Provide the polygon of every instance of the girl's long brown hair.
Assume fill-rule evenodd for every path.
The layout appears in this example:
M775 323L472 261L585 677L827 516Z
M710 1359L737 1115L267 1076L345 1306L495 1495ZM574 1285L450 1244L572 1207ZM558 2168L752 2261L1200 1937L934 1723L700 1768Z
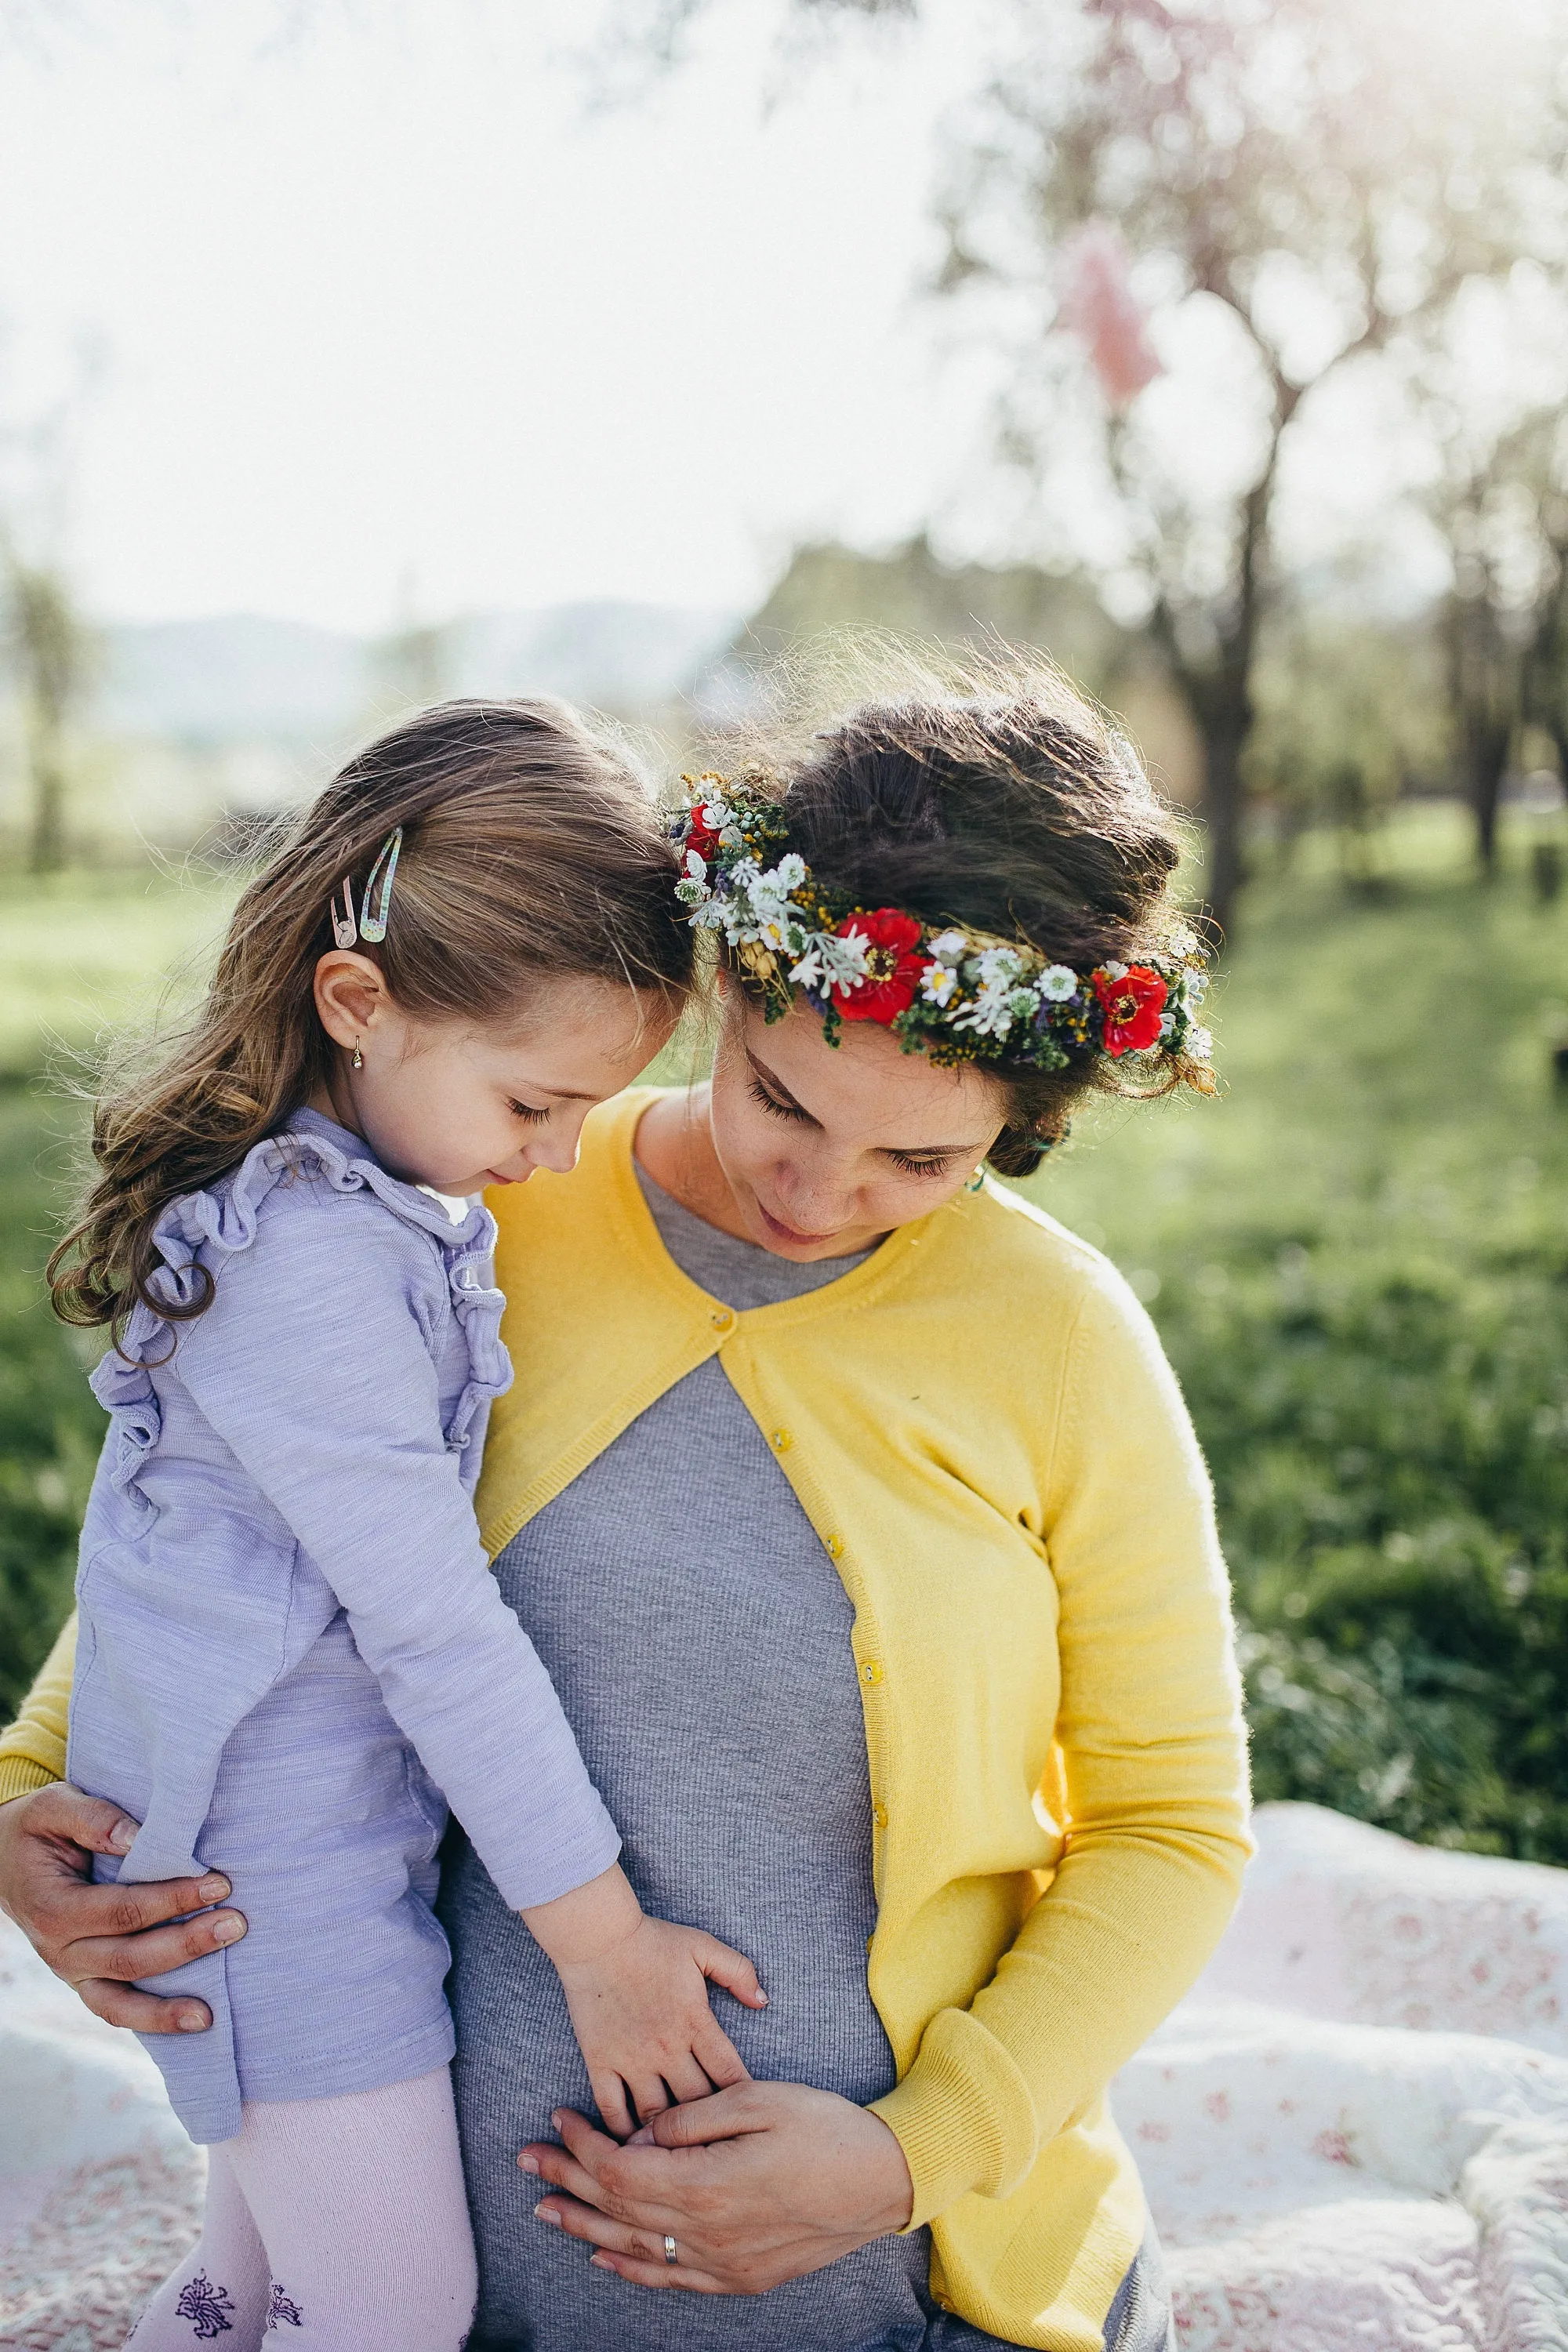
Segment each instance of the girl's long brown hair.
M623 981L630 989L679 995L691 982L692 940L672 897L676 855L660 830L651 796L624 750L561 704L545 701L452 701L414 715L358 752L289 831L277 853L240 897L204 1002L189 1024L98 1097L91 1138L97 1171L76 1223L51 1255L47 1271L56 1312L68 1323L119 1328L139 1299L166 1316L200 1314L211 1286L181 1310L148 1293L158 1258L153 1230L168 1202L214 1183L285 1121L329 1072L332 1049L314 1009L316 961L333 945L330 902L348 879L356 908L377 853L396 826L404 835L385 941L369 949L400 1009L418 1019L506 1020L541 982L569 976Z

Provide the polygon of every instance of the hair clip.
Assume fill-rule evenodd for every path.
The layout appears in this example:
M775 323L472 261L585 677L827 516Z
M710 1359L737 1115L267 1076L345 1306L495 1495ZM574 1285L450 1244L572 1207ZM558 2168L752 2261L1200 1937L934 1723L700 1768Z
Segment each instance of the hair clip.
M400 825L386 838L367 879L362 902L359 921L360 933L365 941L377 944L384 940L395 877L403 839L403 829ZM379 902L373 916L371 908L378 879L380 883Z
M340 911L336 888L331 902L331 926L335 944L341 950L353 949L357 943L359 935L355 921L353 903L352 878L346 877L342 885L342 908Z

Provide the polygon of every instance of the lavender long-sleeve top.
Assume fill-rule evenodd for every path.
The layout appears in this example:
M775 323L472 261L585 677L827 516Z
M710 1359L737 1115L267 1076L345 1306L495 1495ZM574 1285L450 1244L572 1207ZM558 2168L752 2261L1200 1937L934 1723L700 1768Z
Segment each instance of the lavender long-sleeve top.
M354 1136L304 1110L217 1187L172 1205L157 1229L164 1303L190 1297L206 1269L214 1302L195 1322L175 1323L142 1305L92 1380L112 1419L85 1519L77 1591L81 1620L67 1768L77 1785L124 1805L143 1825L124 1864L99 1863L100 1876L147 1880L221 1867L251 1926L241 1944L153 1981L153 1990L199 1994L214 2011L209 2033L147 2040L191 2136L210 2142L238 2132L241 2102L329 2095L415 2077L451 2056L445 1938L430 1909L448 1800L510 1906L521 1909L567 1892L610 1866L619 1844L538 1656L490 1576L470 1503L489 1402L510 1380L490 1270L494 1222L479 1203L455 1223L438 1201L386 1175Z

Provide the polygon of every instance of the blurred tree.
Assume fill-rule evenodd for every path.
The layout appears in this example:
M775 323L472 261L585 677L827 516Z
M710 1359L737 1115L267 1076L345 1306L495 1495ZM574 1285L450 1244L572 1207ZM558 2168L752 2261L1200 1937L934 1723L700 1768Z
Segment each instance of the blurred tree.
M1327 377L1378 356L1410 376L1445 349L1455 310L1478 281L1500 286L1524 260L1560 281L1568 265L1566 0L1381 0L1375 10L1332 0L1013 0L997 63L952 151L941 215L949 245L939 291L991 304L977 324L1000 329L1010 368L999 440L1036 492L1017 535L1040 552L1080 558L1121 617L1147 624L1203 743L1210 909L1223 930L1244 877L1246 782L1261 626L1279 579L1275 498L1303 415ZM1508 668L1489 599L1462 562L1450 613L1453 688L1479 822L1489 802ZM626 0L617 23L668 59L711 0ZM919 0L784 0L795 19L919 14Z
M68 730L90 684L95 664L96 643L79 612L63 572L48 562L29 562L8 545L4 550L8 649L23 698L32 797L29 861L34 873L57 872L66 864L67 851Z
M1535 588L1521 668L1521 703L1525 722L1542 730L1554 749L1561 776L1568 782L1568 422L1556 405L1532 419L1520 438L1534 528Z
M1255 677L1256 721L1247 758L1247 783L1253 804L1268 823L1284 856L1307 827L1325 824L1338 835L1341 870L1348 885L1367 891L1383 879L1379 851L1384 826L1401 793L1443 789L1451 752L1441 644L1425 621L1396 625L1356 611L1347 595L1335 606L1295 595L1281 599L1264 634Z
M1551 176L1563 152L1563 109L1549 37L1568 20L1553 2L1433 10L1421 0L1389 0L1374 13L1316 0L1038 0L1022 9L1023 39L986 94L952 170L944 291L1004 290L1025 323L1004 424L1005 446L1030 467L1058 512L1083 500L1064 474L1092 467L1105 513L1083 532L1108 592L1128 611L1143 610L1204 742L1211 909L1225 929L1244 876L1245 791L1261 623L1279 580L1270 528L1282 461L1304 406L1331 372L1394 347L1408 368L1436 344L1460 290L1478 277L1500 280L1563 216ZM1095 221L1115 225L1131 255L1173 373L1135 392L1098 367L1103 389L1089 392L1079 300L1063 301L1063 247ZM1176 380L1202 342L1211 386L1200 405ZM1478 772L1494 751L1484 734L1474 746ZM1463 639L1468 666L1479 660L1471 631Z
M832 542L801 547L709 681L721 700L734 675L744 696L744 673L759 654L770 658L832 631L889 632L952 647L994 643L1042 649L1088 691L1115 709L1167 796L1190 803L1196 798L1197 765L1190 726L1144 636L1114 622L1084 578L1053 573L1035 564L988 565L943 562L921 534L901 547L877 555Z
M371 651L371 667L379 702L389 697L398 706L422 707L439 700L449 691L455 651L455 631L450 625L428 623L410 618L378 641Z

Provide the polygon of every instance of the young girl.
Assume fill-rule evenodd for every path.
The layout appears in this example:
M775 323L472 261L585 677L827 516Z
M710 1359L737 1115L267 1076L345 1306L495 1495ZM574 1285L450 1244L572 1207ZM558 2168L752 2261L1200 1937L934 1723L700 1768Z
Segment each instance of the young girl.
M468 2333L476 2280L448 2078L447 1945L430 1910L448 1799L498 1885L552 1961L609 2127L744 2075L708 2007L706 1978L762 2006L751 1965L707 1935L646 1917L616 1861L619 1844L539 1659L491 1578L469 1504L489 1402L510 1383L486 1209L447 1199L573 1164L586 1108L622 1087L667 1037L689 975L689 933L670 917L673 856L620 756L556 706L449 704L408 720L348 763L240 900L205 1005L172 1055L99 1105L96 1187L49 1269L58 1310L116 1336L91 1384L112 1418L83 1528L68 1770L79 1787L122 1804L142 1828L105 1876L145 1881L199 1872L208 1903L240 1895L219 1949L170 1979L211 2011L207 2031L147 2040L184 2124L212 2148L204 2236L134 2331L139 2352L227 2336L237 2352L267 2335L339 2352L446 2352Z

